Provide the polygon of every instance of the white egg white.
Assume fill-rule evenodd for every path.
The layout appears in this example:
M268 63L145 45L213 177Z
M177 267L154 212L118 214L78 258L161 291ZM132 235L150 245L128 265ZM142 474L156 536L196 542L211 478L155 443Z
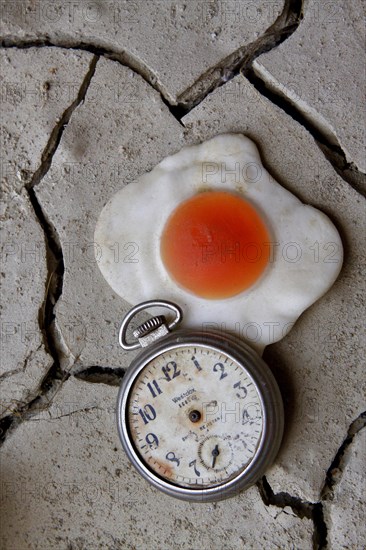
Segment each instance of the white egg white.
M176 154L166 158L152 170L116 193L102 211L96 226L95 237L98 265L105 279L116 293L132 304L153 299L165 299L178 303L184 311L184 325L193 328L213 328L234 332L260 352L269 344L281 339L304 310L322 296L333 284L341 268L343 257L342 243L337 230L327 216L313 207L306 205L276 182L263 166L256 145L248 138L240 134L223 134L201 144L184 148ZM160 256L160 238L167 219L180 203L198 193L211 190L231 191L249 201L261 214L271 233L271 258L265 273L254 286L242 293L227 299L210 300L198 297L178 286L167 273Z

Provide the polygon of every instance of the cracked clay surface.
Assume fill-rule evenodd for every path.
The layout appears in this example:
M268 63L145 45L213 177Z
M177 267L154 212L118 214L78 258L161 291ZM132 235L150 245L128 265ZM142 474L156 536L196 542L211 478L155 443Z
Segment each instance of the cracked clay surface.
M193 549L364 549L365 536L365 344L361 331L364 315L365 248L361 238L365 231L364 120L360 117L365 77L360 45L364 31L361 1L357 0L348 8L340 3L286 0L269 2L179 0L55 3L29 0L1 2L1 168L1 308L0 433L1 439L0 550ZM95 224L104 205L120 189L186 145L195 144L224 132L242 132L258 145L265 167L280 183L306 203L325 211L340 232L345 251L344 267L331 290L303 314L289 333L280 341L267 347L263 356L278 381L285 405L285 434L277 459L261 481L244 493L215 504L195 504L177 501L153 489L135 472L121 448L116 428L115 405L119 384L135 353L123 352L118 345L118 324L131 305L114 294L99 272L93 242ZM126 243L125 255L138 254L139 243Z

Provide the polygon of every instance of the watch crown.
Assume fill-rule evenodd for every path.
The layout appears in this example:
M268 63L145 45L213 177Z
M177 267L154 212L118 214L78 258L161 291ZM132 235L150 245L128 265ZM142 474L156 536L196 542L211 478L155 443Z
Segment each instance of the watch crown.
M137 329L133 331L133 336L138 339L143 337L159 327L165 324L166 324L166 319L164 315L161 315L153 317L137 327Z
M131 309L123 319L119 332L119 343L124 350L132 350L141 347L145 347L168 334L173 328L181 322L182 318L182 310L175 303L162 300L151 300L139 304ZM152 307L159 307L166 308L175 312L175 318L167 324L165 316L161 315L153 317L138 327L133 333L134 337L139 341L130 343L126 340L126 335L129 324L132 318L140 311L151 308Z

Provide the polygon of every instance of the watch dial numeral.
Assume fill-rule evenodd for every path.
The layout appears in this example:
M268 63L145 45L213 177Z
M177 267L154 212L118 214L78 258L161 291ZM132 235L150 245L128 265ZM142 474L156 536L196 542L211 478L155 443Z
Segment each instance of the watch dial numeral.
M251 425L260 423L261 419L261 411L258 403L249 403L243 411L242 416L242 423L243 425L247 424Z
M247 410L248 409L244 409L242 415L242 423L243 425L247 424L250 420L251 418Z
M180 464L180 459L176 457L174 452L168 452L166 455L166 459L172 462L178 463L177 464L178 467Z
M220 376L220 380L221 380L227 376L227 373L225 372L225 368L224 364L219 362L214 365L213 370L215 372L221 372Z
M159 446L159 441L158 437L154 434L153 433L149 433L145 438L146 443L149 445L150 449L154 450L155 449Z
M260 417L255 414L253 415L247 410L249 409L244 409L242 415L242 425L248 424L251 425L260 421Z
M177 365L175 361L170 361L166 366L162 367L162 371L165 377L165 378L168 382L180 375L181 371L177 369Z
M241 399L244 399L247 395L248 394L247 389L245 386L242 386L240 381L233 385L234 388L238 388L239 391L236 393L236 396ZM239 393L240 390L241 393Z
M139 413L144 422L145 426L150 421L154 420L156 417L156 412L152 405L148 404L142 409L139 409Z
M152 382L147 383L147 386L150 391L153 398L155 398L157 395L162 393L162 391L158 384L156 380L152 380Z
M197 477L201 477L199 476L201 475L196 466L196 459L194 460L189 463L189 467L193 467L194 469L194 471Z
M200 371L202 370L202 368L199 363L195 356L192 356L191 359L193 362L193 363L199 372Z

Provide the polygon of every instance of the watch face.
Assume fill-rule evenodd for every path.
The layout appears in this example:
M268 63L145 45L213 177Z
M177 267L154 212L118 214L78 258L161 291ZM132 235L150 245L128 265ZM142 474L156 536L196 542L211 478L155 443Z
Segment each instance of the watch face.
M253 381L244 368L236 361L219 351L198 345L180 346L163 353L149 362L136 378L129 395L127 416L131 440L140 458L157 476L183 487L201 488L210 487L229 481L243 471L255 456L262 436L263 414L260 397Z

